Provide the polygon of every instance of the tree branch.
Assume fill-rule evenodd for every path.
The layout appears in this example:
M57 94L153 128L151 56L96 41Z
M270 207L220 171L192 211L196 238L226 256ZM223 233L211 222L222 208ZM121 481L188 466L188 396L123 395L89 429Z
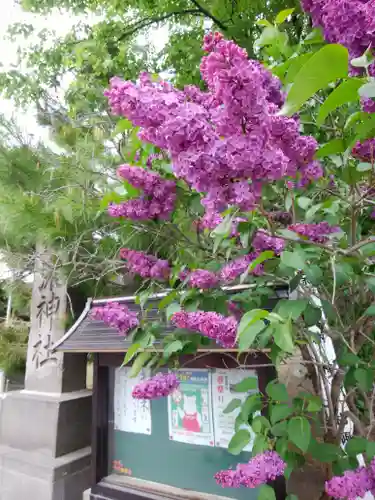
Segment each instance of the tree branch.
M120 41L129 36L140 30L152 25L152 24L156 24L160 22L165 21L170 18L177 16L192 15L202 15L205 13L200 9L185 9L187 10L169 12L169 13L162 15L158 17L150 18L141 20L129 27L129 29L124 33L117 38L117 41Z
M196 0L190 0L197 8L201 13L202 14L212 20L218 27L224 31L228 31L228 27L225 25L217 18L204 7Z

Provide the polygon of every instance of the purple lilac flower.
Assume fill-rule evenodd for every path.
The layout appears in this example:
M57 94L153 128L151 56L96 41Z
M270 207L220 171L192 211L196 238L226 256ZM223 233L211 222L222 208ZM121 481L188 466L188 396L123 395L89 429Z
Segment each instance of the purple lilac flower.
M362 143L358 141L352 150L353 156L365 162L374 163L375 161L375 138L366 140Z
M252 261L256 259L257 255L256 253L250 253L250 254L243 256L237 258L225 265L221 270L219 274L221 281L225 282L229 282L234 280L243 274L249 267ZM251 274L258 276L263 273L263 266L259 263L251 272Z
M297 233L301 236L305 237L310 240L316 242L320 243L324 243L330 239L326 236L328 235L339 232L340 228L337 226L331 226L326 222L322 222L318 223L307 224L299 223L289 226L288 229Z
M370 98L362 98L361 101L362 106L362 110L367 113L375 113L375 100Z
M371 219L375 219L375 209L371 212L370 217Z
M175 373L159 373L151 378L135 386L132 392L133 398L138 399L150 400L162 398L167 396L174 392L180 385L180 381Z
M109 215L113 217L126 217L134 220L163 219L168 218L174 209L174 205L176 198L176 187L175 182L163 179L160 175L156 173L143 168L124 164L119 167L118 171L118 175L126 180L135 187L143 191L143 195L138 198L129 200L119 204L110 204L108 211Z
M339 43L347 47L351 58L359 57L367 50L369 46L375 47L375 2L372 0L302 0L302 5L305 11L310 13L313 21L314 26L322 26L325 39L331 43ZM375 65L373 64L369 67L370 75L375 75ZM357 73L357 67L352 72Z
M130 273L137 274L143 278L151 278L163 281L168 280L170 275L171 270L168 261L160 259L152 255L146 254L146 253L125 248L120 249L120 258L126 261L126 267Z
M188 285L192 288L207 289L216 287L219 283L219 279L217 275L213 272L207 270L199 269L186 274L184 279L188 278Z
M280 180L286 176L301 179L303 183L311 182L321 175L322 171L315 162L311 167L317 146L313 137L300 136L298 119L276 115L284 100L280 81L258 62L248 59L246 51L218 34L205 36L204 47L208 53L202 60L201 71L208 88L207 93L189 86L184 92L163 81L155 81L143 73L137 83L121 81L117 78L112 79L110 87L106 92L113 113L125 116L136 126L140 127L139 137L165 151L171 159L174 174L185 181L191 188L203 194L202 203L210 213L220 212L233 205L247 211L255 208L261 197L262 183ZM143 211L147 213L148 207L140 207ZM131 206L131 214L137 210Z
M254 249L258 254L266 250L272 250L276 255L280 255L280 253L284 250L285 246L285 242L283 239L270 235L266 232L260 229L256 234L252 241L252 245Z
M370 469L362 467L354 471L350 470L345 471L344 476L336 476L326 482L325 487L326 493L336 499L356 500L358 497L362 499L366 493L374 488L374 478L371 473Z
M196 312L189 312L181 311L175 313L171 318L172 323L179 328L187 329L198 332L204 336L214 340L220 345L227 348L232 348L235 344L237 332L237 321L232 317L227 317L215 312L204 312L200 311Z
M125 335L134 328L140 324L136 313L124 305L116 302L108 303L104 306L96 307L91 311L91 317L96 320L100 320L108 325L117 329L121 334Z
M237 488L242 486L248 488L255 488L274 480L279 476L283 475L287 465L275 451L265 451L264 453L256 455L248 463L242 464L238 464L235 470L226 470L218 472L215 477L217 483L224 488Z

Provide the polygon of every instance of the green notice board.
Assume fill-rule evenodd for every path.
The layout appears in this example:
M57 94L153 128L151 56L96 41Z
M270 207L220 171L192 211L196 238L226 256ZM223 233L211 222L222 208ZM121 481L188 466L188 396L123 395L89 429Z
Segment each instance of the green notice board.
M177 430L183 420L184 426L194 430L195 424L183 417L179 420L178 414L175 410L180 401L166 398L150 402L150 421L143 423L144 433L132 432L116 429L116 425L124 428L131 423L131 414L123 426L116 424L116 415L111 447L113 473L120 473L136 478L172 486L184 489L242 500L257 500L257 490L247 489L224 489L217 485L213 477L215 473L223 469L234 468L238 462L247 462L251 456L251 452L244 452L237 456L231 455L225 447L216 446L217 438L206 444L193 444L176 440L186 438L173 436L171 430L174 424ZM215 420L211 415L208 419L203 406L208 402L201 399L201 393L206 399L206 393L199 390L200 386L205 387L206 381L203 374L209 370L192 370L196 383L187 382L184 386L183 397L185 406L190 405L195 393L195 408L203 417L202 427L209 434L215 428ZM215 397L220 399L220 394L214 395L214 390L220 389L216 382L221 379L216 374L216 380L210 372L210 390L209 394L211 409L215 403ZM124 397L120 404L132 404L128 398ZM119 402L114 401L114 412L119 411ZM125 384L128 379L123 372L123 380ZM115 392L119 390L119 382L116 387Z

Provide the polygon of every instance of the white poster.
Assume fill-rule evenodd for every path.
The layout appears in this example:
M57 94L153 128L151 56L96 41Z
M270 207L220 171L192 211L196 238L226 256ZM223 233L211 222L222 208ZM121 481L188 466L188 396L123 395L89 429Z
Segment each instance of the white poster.
M186 443L198 445L214 446L214 438L212 414L211 381L211 374L209 370L199 369L191 370L180 370L176 372L181 382L179 387L173 394L168 397L168 406L169 436L171 440Z
M240 399L243 403L249 394L257 392L256 388L255 390L244 393L233 392L232 387L246 378L251 377L255 377L258 386L258 379L255 370L225 369L213 371L212 378L212 389L213 411L215 446L225 448L227 448L230 441L235 431L234 427L236 418L240 411L239 407L232 412L224 415L223 411L233 399ZM253 446L254 438L254 434L250 426L245 424L240 427L248 429L251 435L251 441L244 449L244 451L251 451ZM255 414L260 416L260 411Z
M140 374L134 378L129 377L130 368L126 367L120 367L115 370L114 409L114 428L119 431L128 432L151 435L151 410L150 401L146 400L140 400L132 398L132 393L134 386L148 378L150 374L148 370L142 370Z

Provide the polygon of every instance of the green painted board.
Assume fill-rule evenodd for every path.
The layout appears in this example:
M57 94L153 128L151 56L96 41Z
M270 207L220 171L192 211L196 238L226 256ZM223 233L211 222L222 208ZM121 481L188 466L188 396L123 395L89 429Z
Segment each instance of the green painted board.
M120 463L123 468L131 471L131 477L142 479L185 489L227 497L240 500L256 500L258 496L257 490L243 488L239 489L224 489L217 485L213 477L216 472L223 469L234 468L237 463L249 461L250 453L243 453L237 456L231 455L226 449L217 447L188 444L169 440L168 417L168 399L164 399L151 401L152 435L139 434L114 430L112 440L112 459Z

